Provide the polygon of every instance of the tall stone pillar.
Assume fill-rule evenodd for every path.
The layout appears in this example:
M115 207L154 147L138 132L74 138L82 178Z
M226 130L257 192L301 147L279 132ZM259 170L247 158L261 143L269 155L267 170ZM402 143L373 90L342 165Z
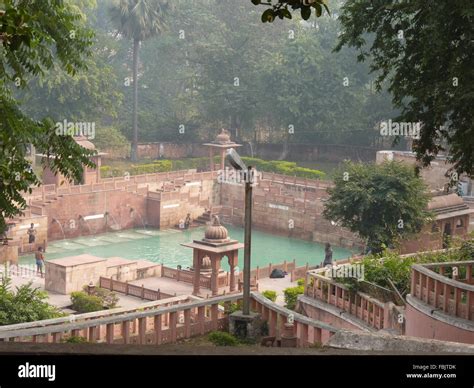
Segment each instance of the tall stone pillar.
M220 260L219 258L213 255L211 258L212 268L211 281L211 285L212 295L214 296L218 295L218 290L219 292L218 285L218 277L219 271L220 265L219 267Z
M201 267L199 251L195 248L193 251L193 264L194 274L193 291L193 295L197 296L200 292L200 267Z

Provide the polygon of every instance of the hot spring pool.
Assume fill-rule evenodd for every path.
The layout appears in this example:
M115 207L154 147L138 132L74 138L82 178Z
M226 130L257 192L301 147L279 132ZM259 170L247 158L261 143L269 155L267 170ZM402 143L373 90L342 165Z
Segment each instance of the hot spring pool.
M48 244L45 256L46 260L79 255L85 253L104 258L117 256L128 259L144 259L175 268L178 264L185 268L192 265L192 250L179 244L202 238L204 234L204 226L183 231L175 230L153 230L135 229L65 240L54 241ZM285 260L289 261L296 260L297 265L316 265L324 260L324 248L322 244L295 239L272 235L268 233L252 230L252 267L264 267L270 263L277 264ZM225 225L231 238L243 242L243 229ZM348 257L352 254L351 250L333 246L333 259L340 259ZM34 254L20 257L20 264L34 264ZM243 250L239 251L239 267L243 269ZM221 262L223 268L227 270L228 266L225 259Z

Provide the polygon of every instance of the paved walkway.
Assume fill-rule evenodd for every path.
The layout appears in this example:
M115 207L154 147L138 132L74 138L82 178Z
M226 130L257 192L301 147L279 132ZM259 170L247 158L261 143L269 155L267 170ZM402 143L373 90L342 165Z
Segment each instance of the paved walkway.
M12 276L11 278L12 282L11 285L13 289L20 286L28 283L31 281L33 287L38 288L44 291L48 294L48 302L53 305L61 309L64 309L71 305L70 295L65 295L50 291L46 291L44 287L44 278L36 277L28 277ZM119 298L117 307L130 308L137 307L144 303L149 302L149 301L138 298L132 296L128 296L118 293L116 293Z
M285 302L284 301L284 289L291 287L296 287L298 283L290 281L290 274L284 277L286 278L277 279L265 278L257 280L259 285L258 288L260 293L261 293L267 290L276 291L277 295L276 303L279 305L284 306Z

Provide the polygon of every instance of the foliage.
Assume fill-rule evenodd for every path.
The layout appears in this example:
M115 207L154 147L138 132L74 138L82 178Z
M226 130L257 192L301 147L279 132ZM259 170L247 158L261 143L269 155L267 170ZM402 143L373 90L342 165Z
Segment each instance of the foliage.
M327 5L327 0L316 0L304 2L300 0L278 0L269 2L264 0L250 0L255 5L266 5L268 8L261 15L262 22L273 22L277 17L281 19L292 19L292 14L289 10L299 10L301 15L302 19L307 20L311 17L313 11L317 17L320 17L323 13L323 9L325 9L327 13L330 13L329 9Z
M300 286L304 286L305 282L305 279L303 278L299 278L301 279L297 279L297 285Z
M358 61L370 59L372 71L377 75L376 85L380 86L382 82L388 83L388 88L393 97L393 104L402 111L396 121L409 123L422 122L421 137L413 142L418 158L428 165L440 151L449 150L449 159L458 173L474 174L474 95L471 90L474 77L474 57L472 53L472 41L468 38L472 36L474 21L474 3L467 1L445 2L447 1L429 2L422 0L380 2L375 7L372 0L345 2L339 19L343 27L336 50L346 46L353 47L359 52Z
M172 3L168 0L115 0L110 9L110 13L118 31L125 39L133 40L133 135L131 155L131 160L135 162L137 159L138 135L138 89L139 67L139 51L141 42L151 38L164 31L167 28L164 17L171 7Z
M71 293L72 309L80 313L87 313L91 312L100 311L104 309L103 302L101 298L97 296L93 295L89 295L85 292L80 291Z
M266 298L272 301L273 302L275 302L277 298L277 294L276 291L270 290L266 290L262 292L262 295Z
M75 344L80 343L86 343L88 342L87 338L79 336L68 336L67 338L63 338L61 341L61 342L66 343L71 343Z
M386 162L379 165L347 162L335 176L335 187L328 189L331 198L325 203L324 217L359 234L361 238L367 239L367 246L375 253L381 252L384 247L391 247L403 238L412 237L430 220L430 213L426 210L429 199L425 185L420 177L416 175L413 168L400 162Z
M266 161L258 158L242 157L242 160L248 165L250 165L255 168L259 171L263 171L276 173L285 175L301 177L311 179L320 179L324 177L324 172L307 168L297 166L296 162L282 161Z
M298 295L300 295L304 293L304 287L302 286L296 286L298 287L293 287L285 289L284 292L285 307L289 309L294 310L296 307Z
M474 240L468 240L461 247L450 250L446 252L430 252L407 257L401 257L397 253L386 251L380 254L367 256L362 259L360 263L364 269L364 280L377 285L391 290L390 279L401 294L404 295L410 290L411 269L412 265L418 263L437 263L444 262L472 260L472 255L468 247L472 247ZM355 292L358 288L358 282L350 279L341 278L341 282L351 286Z
M71 293L72 309L77 311L80 313L85 313L115 308L119 299L117 295L113 292L103 288L95 287L91 293L91 294L85 291L89 288L85 286L83 291L75 292Z
M98 287L94 287L92 291L91 290L91 295L97 296L101 301L103 308L107 309L111 309L116 307L119 300L119 299L116 293L107 289ZM84 286L84 292L87 292L88 288L88 286Z
M240 343L239 342L236 337L226 332L216 331L212 331L208 336L209 341L213 343L216 346L236 346Z
M53 69L59 69L73 75L84 69L87 56L91 54L92 31L82 26L82 14L71 4L58 0L4 0L1 7L5 10L0 27L0 207L2 211L0 218L0 233L5 229L5 218L16 216L25 208L26 204L22 194L31 190L31 186L39 185L39 181L26 157L28 144L33 144L39 153L58 156L49 160L50 167L55 172L59 172L68 179L80 181L84 165L93 166L89 159L93 152L85 149L76 144L70 136L65 136L56 133L52 120L46 118L39 122L30 119L21 109L18 100L12 96L19 89L25 88L31 77L43 78L46 73Z
M102 126L97 129L96 136L93 141L96 146L98 150L106 152L108 157L121 158L129 157L128 156L130 152L130 144L126 138L116 127L112 126Z
M11 279L7 277L3 277L0 286L0 325L8 325L43 320L60 317L64 315L55 307L46 302L48 297L46 293L37 288L33 288L31 282L27 284L16 287L16 291L11 291Z

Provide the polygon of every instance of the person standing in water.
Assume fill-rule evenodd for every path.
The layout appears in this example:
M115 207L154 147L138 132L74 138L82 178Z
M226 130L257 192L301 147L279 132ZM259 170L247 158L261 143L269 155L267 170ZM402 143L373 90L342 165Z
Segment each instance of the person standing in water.
M38 272L40 273L41 277L43 277L43 271L44 259L43 248L40 246L35 254L36 263L37 271Z
M325 258L323 263L323 267L330 265L331 267L333 264L333 260L332 255L333 257L333 251L331 247L330 243L326 243L325 248Z
M31 244L35 243L36 233L36 229L34 227L34 223L31 223L30 227L27 232L29 240L29 244Z

